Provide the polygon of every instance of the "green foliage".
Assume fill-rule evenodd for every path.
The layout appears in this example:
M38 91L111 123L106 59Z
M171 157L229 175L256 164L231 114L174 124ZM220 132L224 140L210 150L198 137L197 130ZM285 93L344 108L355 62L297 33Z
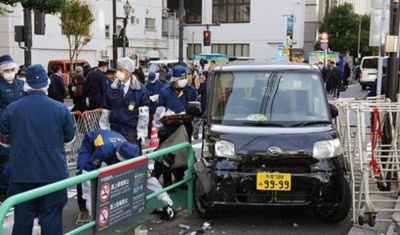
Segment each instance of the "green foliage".
M13 4L21 3L24 8L30 8L45 13L54 14L61 11L65 6L67 2L67 0L0 0L0 3L3 3L9 5L15 5Z
M92 9L87 3L82 0L69 0L67 5L61 12L60 17L63 34L67 37L69 45L69 55L71 63L71 72L73 64L72 61L74 58L77 60L80 52L84 46L88 44L91 40L91 25L95 20Z
M320 32L328 32L329 36L329 47L331 51L337 51L344 54L346 51L350 51L350 54L357 58L358 37L359 27L361 18L360 53L364 56L375 54L377 49L369 46L369 39L370 17L369 15L359 15L355 13L351 4L346 3L342 5L333 7L328 15L326 15L319 29ZM315 46L315 50L320 50L319 41Z

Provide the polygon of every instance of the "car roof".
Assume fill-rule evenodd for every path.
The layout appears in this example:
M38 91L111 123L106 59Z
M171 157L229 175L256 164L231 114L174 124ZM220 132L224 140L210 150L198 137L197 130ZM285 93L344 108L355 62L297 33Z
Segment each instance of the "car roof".
M180 61L178 60L153 60L155 61L151 61L148 63L157 64L161 64L176 63Z
M236 61L223 65L219 65L213 70L218 71L242 71L255 70L253 71L262 70L295 70L314 71L319 69L315 67L310 64L304 63L300 63L281 61Z

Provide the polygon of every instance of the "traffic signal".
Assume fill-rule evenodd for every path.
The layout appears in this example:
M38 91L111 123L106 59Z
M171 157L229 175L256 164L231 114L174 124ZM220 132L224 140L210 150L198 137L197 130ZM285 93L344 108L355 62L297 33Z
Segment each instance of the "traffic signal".
M205 31L203 31L203 45L206 46L211 46L211 31L207 30Z

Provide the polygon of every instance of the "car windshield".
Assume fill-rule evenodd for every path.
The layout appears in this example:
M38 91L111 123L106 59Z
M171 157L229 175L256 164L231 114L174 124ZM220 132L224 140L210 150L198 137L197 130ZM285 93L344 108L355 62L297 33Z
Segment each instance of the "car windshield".
M325 125L331 123L326 97L320 74L316 72L290 71L259 71L245 72L240 71L236 72L215 72L211 90L212 94L211 113L211 118L213 123L228 125L254 126L293 127L298 127L314 125Z
M362 65L361 67L365 69L377 69L378 67L378 58L367 58L363 60ZM387 58L383 58L383 64L387 64Z

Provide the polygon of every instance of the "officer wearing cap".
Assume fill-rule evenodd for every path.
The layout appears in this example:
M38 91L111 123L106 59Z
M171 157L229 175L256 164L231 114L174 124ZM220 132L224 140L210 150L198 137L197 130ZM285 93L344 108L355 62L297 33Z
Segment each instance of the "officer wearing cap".
M78 156L77 161L78 175L85 171L91 171L101 167L102 162L104 162L108 165L110 165L120 161L117 157L117 152L119 152L119 156L125 159L133 158L139 155L139 149L137 145L130 143L120 134L114 131L108 130L98 130L96 131L92 131L85 134ZM91 209L86 206L86 199L83 198L82 185L78 183L77 188L77 200L80 212L76 223L84 223L89 221L89 214L88 209Z
M107 86L110 86L115 79L116 74L116 70L112 68L108 68L105 74L107 78Z
M185 107L188 102L197 100L197 94L194 88L188 84L187 72L187 68L181 65L176 65L172 72L171 82L166 84L160 92L156 112L156 124L159 129L160 142L164 141L170 136L178 129L181 124L180 123L174 124L164 124L160 121L166 113L181 114L185 112ZM193 126L191 122L185 122L184 125L186 129L189 141L190 140L193 132ZM175 173L175 177L176 181L183 179L184 173L184 169L176 169ZM164 175L164 187L172 183L170 177ZM161 176L157 173L156 177Z
M87 172L100 168L103 162L110 165L137 157L140 151L138 145L129 142L120 134L114 131L108 130L98 130L86 133L78 156L78 170L81 172L85 171ZM89 199L88 195L83 195L82 190L82 186L79 184L77 189L78 195L78 205L81 212L78 218L77 222L83 223L89 221L88 210L85 199ZM173 203L171 199L167 193L163 193L156 197L163 202L167 207L171 207ZM151 186L155 183L159 185L158 181L149 179L147 187L153 191ZM167 219L174 219L174 211L171 210L173 214L167 214ZM162 188L160 185L158 188Z
M135 143L141 148L141 143L147 139L148 134L149 112L149 106L150 102L148 93L144 85L132 73L135 69L135 63L130 58L126 57L117 59L117 68L116 78L107 91L106 101L110 111L109 120L111 129L120 133L130 142Z
M46 95L49 84L49 79L45 70L42 65L38 64L27 68L26 73L27 77L24 89L28 92L26 96L10 104L4 111L1 118L0 129L3 144L9 144L10 150L10 177L9 196L17 194L68 178L67 159L64 144L70 142L74 139L75 133L73 117L67 107L63 104L53 100ZM62 234L62 212L67 200L67 190L61 190L15 206L13 235L32 234L33 219L38 217L41 225L41 231L43 235Z
M107 89L107 77L105 76L109 63L108 61L99 61L98 68L89 73L86 78L83 87L83 93L85 100L86 105L90 111L91 110L101 108L106 108L105 96Z

